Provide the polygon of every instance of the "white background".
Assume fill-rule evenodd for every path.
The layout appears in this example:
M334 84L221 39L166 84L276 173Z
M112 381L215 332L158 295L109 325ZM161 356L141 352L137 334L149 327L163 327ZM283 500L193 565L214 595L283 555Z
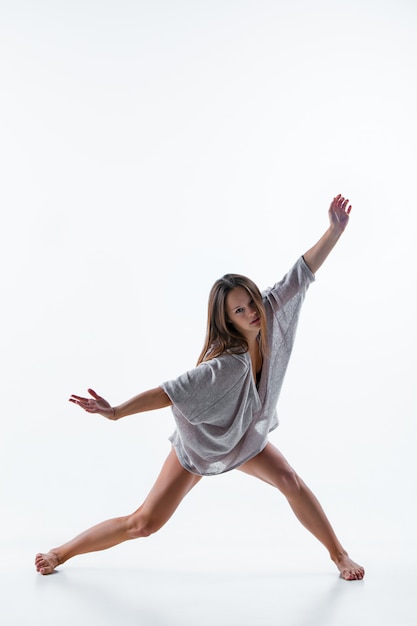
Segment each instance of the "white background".
M337 192L349 197L353 206L349 228L310 288L279 407L281 425L271 438L317 494L347 550L372 573L415 568L416 309L415 298L417 6L412 0L284 1L99 0L55 1L4 0L0 3L1 227L1 388L2 394L1 517L3 561L22 572L32 567L33 553L60 543L95 522L134 510L145 496L169 450L168 437L174 426L169 410L135 416L114 424L82 412L67 401L71 393L83 394L90 385L115 405L194 366L204 339L208 290L216 278L230 270L249 275L262 289L280 279L290 266L326 230L328 205ZM160 535L75 561L66 567L140 567L145 572L217 573L332 572L326 553L294 520L285 501L268 487L235 472L202 481Z

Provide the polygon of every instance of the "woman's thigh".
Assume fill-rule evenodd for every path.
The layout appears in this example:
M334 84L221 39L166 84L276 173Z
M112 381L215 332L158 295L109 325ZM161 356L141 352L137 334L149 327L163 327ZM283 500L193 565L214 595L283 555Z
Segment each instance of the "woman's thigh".
M281 452L272 444L269 441L264 450L238 468L241 471L262 480L267 483L285 492L288 487L295 486L299 479L296 473Z
M175 450L172 448L154 484L140 508L132 516L139 514L146 517L153 522L154 525L160 527L171 517L182 500L193 487L201 480L201 476L196 475L189 472L182 467L178 460Z

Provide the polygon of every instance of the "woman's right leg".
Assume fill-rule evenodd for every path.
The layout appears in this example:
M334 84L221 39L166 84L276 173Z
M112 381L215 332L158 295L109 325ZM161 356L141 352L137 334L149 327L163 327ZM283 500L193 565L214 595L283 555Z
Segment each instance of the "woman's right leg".
M133 514L108 520L97 525L82 533L63 545L53 549L46 553L37 555L35 561L36 570L43 574L50 574L59 565L76 555L106 549L130 539L148 536L161 528L173 514L183 498L199 481L202 477L191 473L181 466L173 448L166 460L156 481L144 502Z

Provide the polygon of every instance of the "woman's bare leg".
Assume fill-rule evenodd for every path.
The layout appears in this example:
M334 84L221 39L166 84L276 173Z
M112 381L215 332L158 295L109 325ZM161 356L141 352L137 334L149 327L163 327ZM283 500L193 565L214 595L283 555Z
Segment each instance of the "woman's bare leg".
M155 483L144 502L133 514L108 520L99 524L80 534L70 541L44 554L37 554L35 561L36 569L42 574L50 574L59 565L76 555L106 549L128 540L140 537L146 537L160 529L173 514L183 498L197 483L202 477L190 473L181 466L174 450L171 450Z
M283 455L269 442L262 452L239 468L242 471L258 478L276 487L286 496L291 507L299 520L328 550L331 558L338 568L342 577L347 580L361 580L364 575L364 569L350 559L337 537L316 497L295 472Z

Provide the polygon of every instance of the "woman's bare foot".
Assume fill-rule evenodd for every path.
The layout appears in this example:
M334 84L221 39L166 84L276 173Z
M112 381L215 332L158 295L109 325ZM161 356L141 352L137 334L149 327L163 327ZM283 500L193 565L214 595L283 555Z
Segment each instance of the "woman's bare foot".
M59 557L52 551L44 554L42 553L37 554L35 558L35 566L38 572L44 575L51 574L59 564Z
M333 559L340 572L341 577L345 580L362 580L365 574L364 568L356 563L346 554L341 554L334 558Z

